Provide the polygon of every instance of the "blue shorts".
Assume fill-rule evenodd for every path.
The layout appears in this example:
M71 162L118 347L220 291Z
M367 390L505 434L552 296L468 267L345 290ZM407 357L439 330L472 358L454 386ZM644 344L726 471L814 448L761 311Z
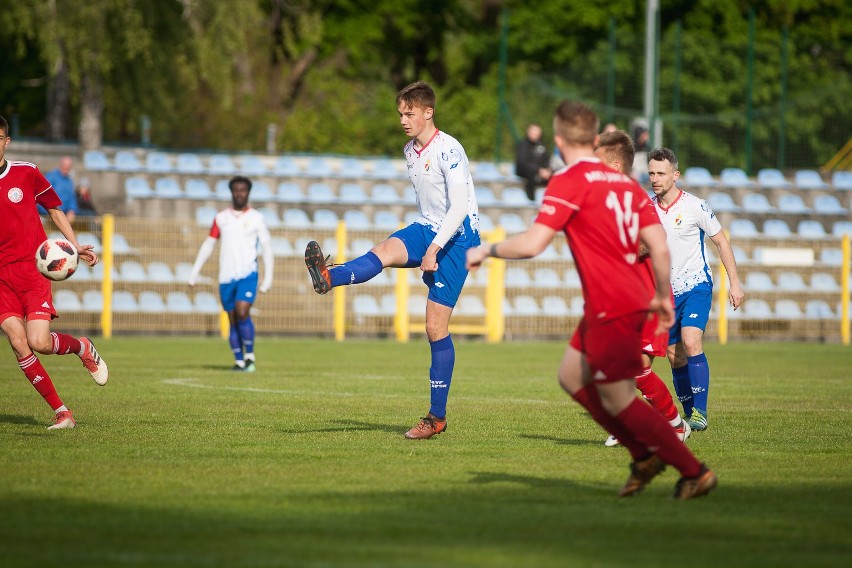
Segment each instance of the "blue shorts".
M234 310L237 301L243 301L253 305L257 292L258 273L255 272L242 279L233 281L226 283L220 283L219 288L221 302L224 310L229 312Z
M480 245L479 235L471 230L468 219L465 223L466 238L462 239L456 234L437 255L438 270L434 272L424 272L422 279L429 289L428 299L445 306L453 308L457 302L468 273L465 267L467 249ZM435 237L437 233L425 225L414 223L390 235L400 239L406 247L409 256L407 268L419 267L423 256Z
M669 339L669 346L681 341L681 328L686 327L696 327L704 331L708 322L712 301L712 285L708 283L702 283L695 288L675 297L675 305L674 309L675 317L674 323L670 330Z

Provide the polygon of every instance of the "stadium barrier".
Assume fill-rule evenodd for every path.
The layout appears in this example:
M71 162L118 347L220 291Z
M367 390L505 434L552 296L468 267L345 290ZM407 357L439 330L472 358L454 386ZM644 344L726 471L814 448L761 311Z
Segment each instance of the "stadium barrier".
M54 284L54 300L60 316L55 322L56 329L95 334L189 334L220 335L227 330L227 318L218 303L218 254L212 255L194 289L186 283L190 268L209 228L186 220L114 217L107 215L74 222L79 242L94 244L103 261L93 269L82 265L71 279ZM727 283L721 264L711 258L716 275L715 303L707 331L707 340L798 340L849 343L850 254L849 236L814 239L772 239L761 236L748 238L732 237L747 298L741 310L726 309ZM336 288L331 298L315 294L304 266L303 251L307 240L317 240L338 262L364 253L387 236L387 229L352 229L341 223L331 227L277 228L272 230L276 274L271 292L258 298L252 313L259 334L333 336L339 340L360 336L404 339L423 330L425 287L417 284L418 270L391 270L360 286ZM541 338L564 338L577 323L582 312L582 298L576 271L564 238L557 238L547 253L527 261L507 263L491 259L469 279L453 319L453 333L485 337L489 341Z

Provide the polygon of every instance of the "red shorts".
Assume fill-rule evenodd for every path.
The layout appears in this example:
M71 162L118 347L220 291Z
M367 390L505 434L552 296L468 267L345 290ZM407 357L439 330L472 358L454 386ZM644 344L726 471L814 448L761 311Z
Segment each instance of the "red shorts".
M14 316L30 320L45 319L50 320L56 317L56 312L52 302L51 282L40 274L37 269L34 261L30 262L18 262L0 267L0 322Z
M667 350L669 338L669 331L659 334L654 335L658 324L658 315L654 313L647 319L642 332L642 352L653 357L663 357L667 355Z
M642 311L627 314L603 321L592 321L583 316L570 342L571 346L585 354L595 382L608 382L635 378L643 371L642 353L642 331L646 321L648 312Z

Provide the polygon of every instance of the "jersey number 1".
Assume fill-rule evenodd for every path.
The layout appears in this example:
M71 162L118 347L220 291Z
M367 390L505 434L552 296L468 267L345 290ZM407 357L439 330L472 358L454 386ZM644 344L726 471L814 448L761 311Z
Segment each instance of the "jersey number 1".
M637 213L631 209L633 194L629 192L625 193L623 197L623 208L618 196L615 192L610 191L606 199L606 204L608 208L614 212L621 242L624 247L628 249L634 249L637 243L639 228L639 218Z

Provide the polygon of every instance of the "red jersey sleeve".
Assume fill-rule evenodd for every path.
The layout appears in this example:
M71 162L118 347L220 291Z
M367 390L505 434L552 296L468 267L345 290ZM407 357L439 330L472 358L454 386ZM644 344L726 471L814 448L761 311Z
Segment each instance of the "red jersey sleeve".
M58 208L62 205L62 201L57 194L50 183L36 167L31 170L31 182L36 198L36 203L47 209L54 208Z
M220 230L217 223L215 219L214 218L213 224L210 231L209 236L217 240L220 236Z
M546 189L540 209L535 221L558 231L563 231L571 218L580 208L580 206L575 198L570 198L568 195L566 184L561 177L553 180Z

